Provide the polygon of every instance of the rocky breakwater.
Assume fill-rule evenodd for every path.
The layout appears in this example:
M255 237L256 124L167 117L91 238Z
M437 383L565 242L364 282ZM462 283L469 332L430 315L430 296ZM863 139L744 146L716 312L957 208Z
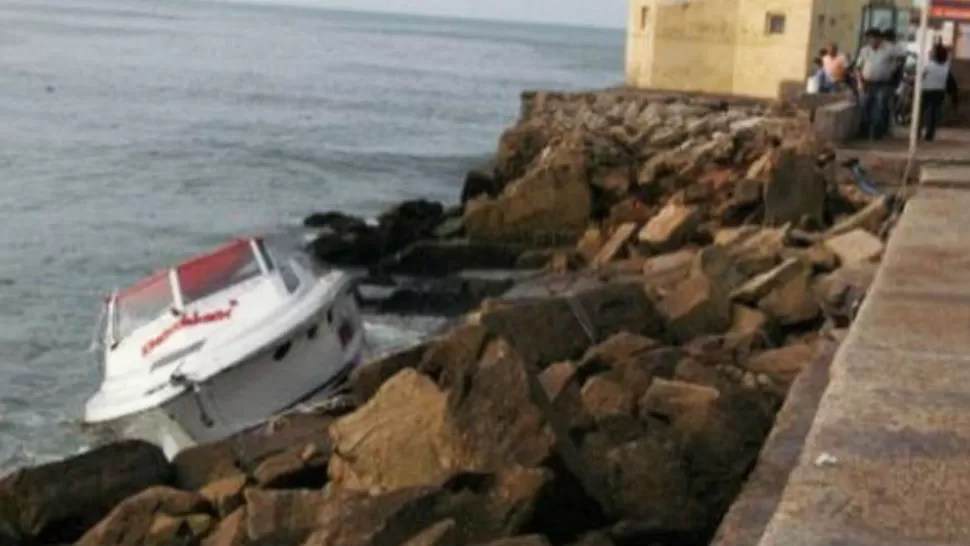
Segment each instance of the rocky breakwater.
M430 249L458 265L471 248L494 249L549 268L547 276L484 303L450 332L364 365L351 374L354 407L289 414L219 443L192 448L169 462L152 446L135 442L111 445L61 462L23 470L0 480L0 545L246 545L367 546L707 545L752 468L786 393L823 338L847 325L871 278L890 224L891 198L872 200L833 182L830 155L799 116L758 106L605 93L530 96L521 123L504 134L494 170L469 176L465 206L449 213L431 203L423 214L401 214L424 226L395 242L392 256L375 250L364 263L400 263ZM330 214L323 242L350 236L386 238L393 213L374 226ZM338 247L319 241L315 246L324 256Z

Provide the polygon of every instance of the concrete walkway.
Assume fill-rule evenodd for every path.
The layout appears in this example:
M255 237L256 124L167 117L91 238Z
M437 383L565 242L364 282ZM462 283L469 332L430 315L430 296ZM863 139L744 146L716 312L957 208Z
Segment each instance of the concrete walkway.
M890 242L878 276L832 366L831 377L797 465L761 541L760 546L932 546L970 544L970 166L924 166L921 173L921 188L908 204Z

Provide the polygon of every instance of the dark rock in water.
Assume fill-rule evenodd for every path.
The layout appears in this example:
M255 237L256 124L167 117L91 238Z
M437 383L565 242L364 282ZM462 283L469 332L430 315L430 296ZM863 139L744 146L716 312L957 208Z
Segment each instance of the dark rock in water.
M413 200L400 203L380 215L378 219L379 229L387 253L393 253L416 241L434 236L434 230L441 222L445 213L443 204L426 200Z
M361 218L343 213L338 211L330 211L322 213L314 213L304 219L304 226L309 228L322 229L329 229L336 233L359 232L366 231L369 227L366 222Z
M181 491L165 487L154 487L127 499L112 510L108 516L89 531L77 542L77 546L177 546L196 542L213 528L214 520L211 506L205 498L196 493Z
M462 240L447 240L443 241L425 240L412 244L402 252L381 262L379 269L386 273L428 276L444 276L464 270L508 270L514 268L520 255L529 248L523 245L494 243L479 243Z
M180 488L195 490L218 480L255 472L262 462L297 445L302 449L311 444L320 455L329 456L330 446L327 430L335 417L327 414L305 413L294 413L286 416L270 420L265 424L253 428L221 441L191 448L178 454L173 461L177 476L176 483Z
M503 186L495 177L493 170L473 169L467 173L462 190L460 201L463 205L468 202L479 197L486 197L493 198L501 193Z
M485 298L498 296L512 287L515 282L510 279L496 279L449 278L430 285L415 284L396 290L387 298L375 302L373 306L378 313L417 314L455 316L466 313L479 305ZM365 300L365 306L369 303Z
M16 472L0 481L0 543L56 544L73 542L108 513L119 502L149 487L169 483L173 473L164 455L157 447L143 442L127 441L100 448L85 454L62 461Z

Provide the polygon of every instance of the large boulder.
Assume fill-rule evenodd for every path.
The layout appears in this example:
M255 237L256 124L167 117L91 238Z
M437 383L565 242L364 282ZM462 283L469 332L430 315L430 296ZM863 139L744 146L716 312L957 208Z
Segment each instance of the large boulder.
M214 525L212 507L206 499L197 493L181 491L165 487L156 487L146 490L126 500L113 509L107 517L90 530L77 542L77 546L179 546L196 542L210 532Z
M825 241L825 246L839 257L840 262L844 265L856 265L877 261L883 253L885 246L880 239L862 229L856 229L834 237Z
M446 396L430 378L412 369L404 369L384 384L371 400L355 412L336 421L331 428L335 449L330 465L331 482L342 489L380 492L439 483L459 470L476 470L482 466L473 453L465 447L448 417Z
M387 255L395 252L418 240L434 237L434 229L444 218L444 208L442 204L421 199L401 202L381 214L378 219L378 228L381 234L382 246L382 254Z
M767 295L760 300L758 304L759 308L783 326L789 326L807 322L817 318L821 312L821 308L812 290L812 269L801 262L796 262L802 270L783 276L780 280Z
M524 176L532 164L549 144L553 134L548 125L541 120L517 125L505 131L501 136L495 159L494 175L497 184L501 187Z
M467 204L465 214L465 228L470 239L481 241L509 241L548 244L559 241L575 241L584 230L592 211L592 199L590 191L588 158L582 139L570 138L548 149L526 175L511 184L495 199L476 199Z
M569 296L531 301L482 313L476 321L493 333L506 338L526 360L541 365L578 358L593 344L623 331L655 338L662 337L664 332L663 321L641 283L615 283L575 292Z
M772 168L764 187L765 221L771 225L782 225L786 223L800 224L806 220L816 226L823 226L827 193L827 183L824 175L819 168L817 156L806 151L787 147L773 151Z
M731 326L731 305L728 291L719 284L718 278L711 278L699 272L695 272L691 276L680 283L660 303L659 310L666 320L668 330L676 341L685 342L699 336L721 334L727 331Z
M701 217L699 209L693 206L687 206L676 203L669 203L653 218L646 224L639 234L639 241L655 252L661 253L675 250L686 243L700 223Z
M92 526L103 518L121 501L148 488L169 483L172 477L172 471L164 455L157 447L143 442L128 441L103 447L63 461L17 471L0 481L0 544L56 544L73 542Z

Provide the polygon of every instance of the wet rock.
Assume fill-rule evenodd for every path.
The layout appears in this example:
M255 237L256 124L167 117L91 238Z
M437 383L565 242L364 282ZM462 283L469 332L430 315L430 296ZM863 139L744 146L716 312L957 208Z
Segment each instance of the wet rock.
M220 521L210 535L202 542L202 546L244 546L248 540L246 529L246 508L241 506Z
M213 524L211 513L212 507L206 499L197 493L186 492L164 487L153 487L125 500L115 508L99 523L78 540L77 546L176 546L200 539L209 532Z
M721 393L716 389L684 382L655 379L639 403L639 410L644 419L659 419L672 425L674 431L686 438L703 430L711 412L716 411L716 403Z
M613 283L597 288L580 291L571 296L572 302L560 297L519 304L508 308L484 312L477 321L494 334L507 338L529 363L546 364L579 358L594 341L605 339L616 333L625 331L650 337L661 337L663 333L663 321L640 283Z
M444 215L444 206L440 203L421 199L401 202L381 214L378 218L378 228L381 234L383 254L389 254L397 251L419 240L434 237L434 230L443 219Z
M316 259L324 263L336 265L360 265L373 263L379 260L384 252L384 245L381 236L376 227L369 225L362 219L331 212L306 219L322 226L321 231L309 245L309 250Z
M812 281L811 271L805 266L799 274L790 277L776 287L766 296L759 301L759 308L782 325L793 325L813 320L820 315L821 309L811 289Z
M607 419L613 417L629 416L633 414L636 406L636 401L634 393L622 385L601 376L597 376L588 380L582 388L581 395L584 407L589 414L596 420Z
M825 246L837 255L843 265L849 265L875 261L880 258L884 250L884 245L880 239L861 229L856 229L847 233L825 240Z
M92 526L107 515L119 502L147 488L168 483L172 476L172 471L163 453L155 446L142 442L126 441L97 449L63 461L20 470L0 480L0 543L13 543L56 544L73 542Z
M287 450L269 457L260 463L253 472L253 476L257 484L264 488L314 488L323 487L327 481L327 468L332 449L329 437L325 437L323 442L309 442L295 445Z
M243 503L243 492L248 483L248 478L244 475L240 474L233 477L225 478L211 483L202 488L198 493L207 500L214 509L216 514L221 518L225 518L231 513L237 510Z
M379 266L384 273L423 276L443 276L466 270L505 270L515 268L520 257L529 248L523 245L471 242L463 240L448 240L442 241L426 240L414 243L401 252L382 260Z
M776 384L784 385L786 388L792 384L798 375L814 358L817 347L813 344L797 344L779 349L766 351L757 355L748 361L742 364L745 369L756 374L765 374Z
M492 170L480 169L472 169L467 174L463 186L459 202L463 205L472 200L481 197L494 198L500 194L504 186L496 179Z
M575 241L585 228L592 210L592 199L589 188L587 156L581 140L572 139L552 147L525 176L509 185L498 198L492 200L478 199L467 203L465 214L465 226L470 239L474 241L513 241L548 244L554 241Z
M679 205L672 202L666 206L652 219L644 227L639 234L639 241L648 246L656 252L665 252L675 250L684 244L699 224L701 219L699 211L696 207Z
M355 412L334 422L330 431L335 448L330 464L330 477L335 486L343 489L380 492L439 483L457 471L479 469L482 464L470 450L466 449L448 418L447 407L447 395L439 389L431 379L412 369L404 369L385 383L370 401ZM407 457L401 458L401 453L408 453Z

